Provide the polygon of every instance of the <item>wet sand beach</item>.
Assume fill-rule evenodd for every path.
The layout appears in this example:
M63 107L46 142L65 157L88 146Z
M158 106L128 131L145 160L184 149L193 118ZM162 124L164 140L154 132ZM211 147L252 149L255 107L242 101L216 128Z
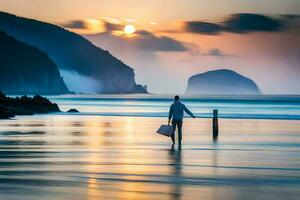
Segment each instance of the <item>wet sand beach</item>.
M220 119L220 135L217 142L213 142L211 132L211 119L186 119L184 128L183 143L181 150L176 146L172 149L170 139L155 133L160 124L166 123L166 118L71 115L52 115L20 116L13 120L0 120L0 199L45 199L192 199L205 199L209 200L218 199L298 199L300 192L300 121L296 120L236 119Z

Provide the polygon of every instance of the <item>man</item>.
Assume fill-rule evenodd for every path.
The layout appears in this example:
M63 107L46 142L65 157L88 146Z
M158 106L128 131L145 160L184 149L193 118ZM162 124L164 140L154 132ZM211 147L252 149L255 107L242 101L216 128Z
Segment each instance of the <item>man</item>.
M171 137L172 138L173 146L175 143L175 135L176 125L178 129L178 142L179 147L181 145L182 135L182 128L184 113L184 111L188 114L193 118L195 118L195 117L192 112L188 109L186 107L183 103L181 103L178 95L177 94L174 98L175 101L174 102L170 107L168 124L170 124L171 118L172 120L172 124L174 132L173 133Z

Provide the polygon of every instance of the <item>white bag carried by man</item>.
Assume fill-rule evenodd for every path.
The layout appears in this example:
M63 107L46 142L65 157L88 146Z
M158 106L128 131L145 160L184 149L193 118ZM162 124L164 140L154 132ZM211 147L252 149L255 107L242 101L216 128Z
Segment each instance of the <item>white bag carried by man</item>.
M165 136L169 137L173 134L173 130L174 131L172 126L170 125L161 125L159 129L158 128L157 133Z

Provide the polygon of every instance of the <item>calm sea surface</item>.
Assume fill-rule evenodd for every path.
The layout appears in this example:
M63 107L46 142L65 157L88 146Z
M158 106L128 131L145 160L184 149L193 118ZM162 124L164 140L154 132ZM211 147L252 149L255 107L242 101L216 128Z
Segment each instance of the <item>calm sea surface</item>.
M170 139L155 133L158 127L167 122L168 107L173 100L167 96L124 96L120 95L114 96L69 95L48 97L58 104L64 112L73 107L82 112L74 114L60 113L47 115L19 116L12 120L0 120L0 199L7 200L41 200L124 199L204 199L208 200L225 199L257 199L266 200L299 199L300 193L300 98L293 96L233 97L183 97L183 102L200 118L194 119L187 118L184 123L183 144L181 150L176 146L172 149ZM220 134L217 141L213 141L211 133L211 114L213 109L219 109Z

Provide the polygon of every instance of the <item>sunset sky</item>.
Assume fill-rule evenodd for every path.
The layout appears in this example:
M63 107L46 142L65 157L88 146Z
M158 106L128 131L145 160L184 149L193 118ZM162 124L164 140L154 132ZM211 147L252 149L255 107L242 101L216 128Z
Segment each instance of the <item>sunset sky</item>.
M192 75L215 69L232 69L254 80L262 91L267 94L300 94L300 4L299 0L157 0L106 0L0 0L0 10L22 16L56 24L82 35L101 48L108 50L135 70L137 83L147 84L150 92L159 93L184 93L188 78ZM124 27L131 24L135 32L124 32Z

